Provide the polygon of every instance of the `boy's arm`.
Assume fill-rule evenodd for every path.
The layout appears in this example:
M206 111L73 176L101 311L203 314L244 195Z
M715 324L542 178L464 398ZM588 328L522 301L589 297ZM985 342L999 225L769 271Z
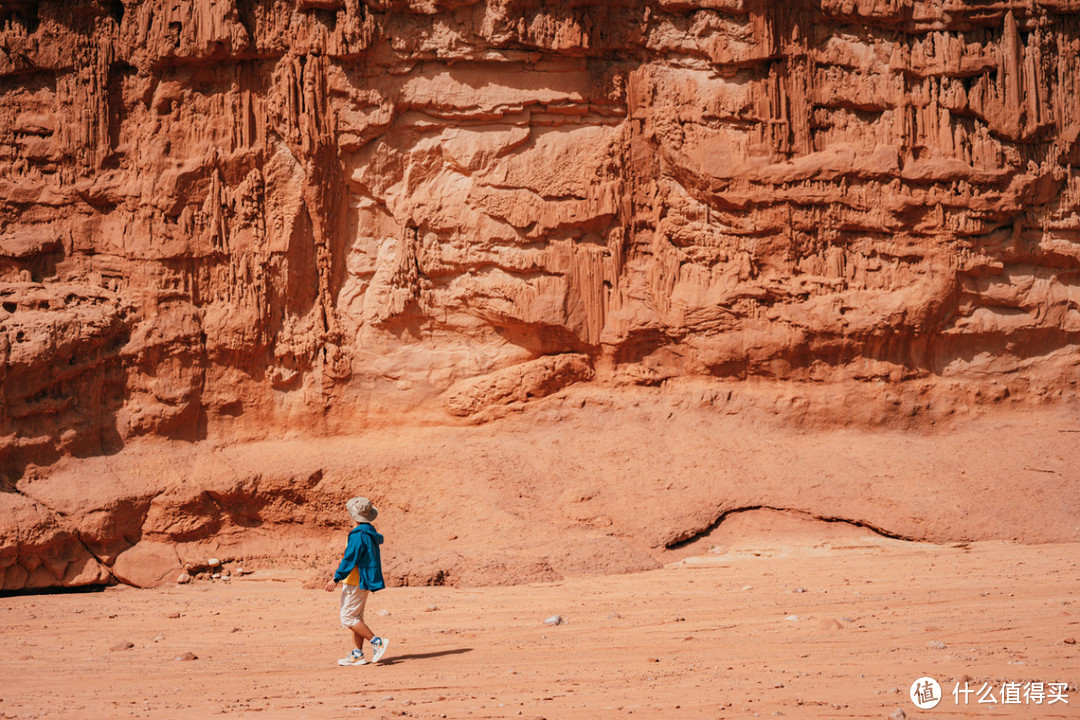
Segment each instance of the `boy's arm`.
M359 553L358 540L355 536L350 535L342 560L337 569L333 577L334 584L346 578L357 563Z
M363 534L360 540L356 555L356 567L365 567L371 555L371 546L373 541L369 535Z

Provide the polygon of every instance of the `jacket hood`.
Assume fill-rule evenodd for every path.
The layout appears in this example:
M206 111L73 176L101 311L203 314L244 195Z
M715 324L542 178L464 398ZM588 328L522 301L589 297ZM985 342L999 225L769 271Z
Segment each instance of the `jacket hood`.
M358 533L365 533L371 535L373 540L378 544L382 544L384 540L383 536L375 530L375 529L370 523L361 523L355 527L350 531L350 535Z

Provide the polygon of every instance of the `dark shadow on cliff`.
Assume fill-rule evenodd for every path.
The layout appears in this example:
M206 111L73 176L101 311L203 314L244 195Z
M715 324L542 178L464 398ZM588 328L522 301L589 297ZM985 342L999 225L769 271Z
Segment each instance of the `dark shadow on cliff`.
M71 586L56 586L37 588L26 588L15 590L0 590L0 598L42 595L77 594L95 593L104 591L108 585L102 584L91 584L93 585Z
M0 445L0 471L12 484L22 478L30 466L49 467L64 456L85 457L116 454L125 446L117 420L127 396L128 371L121 356L132 335L127 308L107 290L92 286L76 286L49 282L9 286L2 294L8 315L0 325L0 329L21 346L20 362L9 364L0 389L0 437L7 437ZM50 325L44 328L34 325L45 301L52 315Z
M524 323L517 325L505 324L493 325L496 332L506 341L525 349L536 357L573 352L587 354L594 359L599 355L598 348L585 342L567 327Z

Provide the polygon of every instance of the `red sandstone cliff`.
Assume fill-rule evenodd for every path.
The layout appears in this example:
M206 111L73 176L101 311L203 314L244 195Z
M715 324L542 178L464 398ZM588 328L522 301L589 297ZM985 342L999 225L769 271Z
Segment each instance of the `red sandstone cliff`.
M980 397L1053 394L1075 388L1080 336L1080 5L1066 0L986 4L906 0L625 0L601 3L530 0L112 0L108 2L1 0L0 21L0 461L6 485L60 457L108 455L136 437L262 439L289 427L332 433L410 416L468 417L580 382L653 385L684 377L768 378L849 383L962 382ZM52 521L42 505L19 505L22 528Z

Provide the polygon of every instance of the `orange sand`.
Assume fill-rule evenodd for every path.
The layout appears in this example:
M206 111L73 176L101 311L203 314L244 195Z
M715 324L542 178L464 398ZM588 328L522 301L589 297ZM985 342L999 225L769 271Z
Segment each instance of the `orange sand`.
M761 512L733 517L707 539L686 551L697 554L656 571L496 588L392 588L376 594L367 607L370 623L393 641L383 664L354 668L337 667L349 640L336 623L337 595L306 588L296 574L260 572L239 580L138 590L118 586L99 593L0 598L0 618L6 649L0 656L0 718L198 718L222 715L261 718L619 718L629 716L689 718L887 718L900 707L909 718L999 717L1040 719L1080 717L1078 645L1065 642L1080 635L1080 543L1025 546L1001 541L945 546L888 540L862 529ZM1006 705L957 707L951 694L954 683L965 678L975 690L989 682L998 694L1003 681L1068 682L1068 705ZM935 710L918 710L907 697L910 684L922 674L938 678L946 697ZM544 626L543 620L558 613L566 620L560 627ZM184 651L198 655L196 661L176 661ZM127 640L130 650L109 649Z

